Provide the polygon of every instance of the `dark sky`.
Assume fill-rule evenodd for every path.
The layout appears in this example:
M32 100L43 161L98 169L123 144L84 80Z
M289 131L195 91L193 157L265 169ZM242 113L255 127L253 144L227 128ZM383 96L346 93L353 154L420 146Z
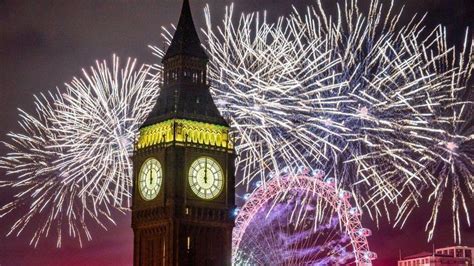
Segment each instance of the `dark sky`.
M175 0L105 0L53 1L42 0L30 1L19 1L0 0L0 140L4 140L7 131L16 131L18 114L16 107L32 112L33 94L44 92L71 80L73 76L80 75L81 68L93 65L96 59L111 59L112 54L116 52L121 58L134 57L142 63L153 63L155 59L146 45L153 44L161 45L161 27L177 22L181 1ZM12 222L8 218L0 220L0 265L130 265L132 261L132 233L130 227L130 215L116 217L118 225L107 232L96 230L94 241L86 244L82 250L74 243L66 243L62 249L55 249L53 243L44 242L42 247L35 249L28 246L28 239L24 237L3 237ZM406 5L404 20L408 19L415 13L429 12L425 23L429 28L440 23L448 26L449 37L452 43L459 43L467 26L474 28L474 0L396 0L396 6ZM426 218L426 210L421 210L412 216L405 231L394 230L383 224L379 230L371 222L364 221L374 230L374 236L370 238L372 250L379 254L380 259L376 265L385 265L397 257L400 247L406 256L423 250L430 250L432 244L426 243L426 237L423 231ZM271 19L289 13L291 3L300 9L309 4L315 0L286 1L279 0L238 0L236 4L236 12L267 9ZM197 26L203 26L203 8L206 3L210 4L212 13L220 20L225 6L232 2L227 0L192 0L191 2ZM452 245L451 217L443 217L440 222L441 231L435 241L435 246ZM474 230L463 227L465 244L474 245ZM11 195L2 191L0 195L0 205L5 204ZM334 5L332 0L325 0L326 6L333 9ZM0 155L6 151L1 147Z

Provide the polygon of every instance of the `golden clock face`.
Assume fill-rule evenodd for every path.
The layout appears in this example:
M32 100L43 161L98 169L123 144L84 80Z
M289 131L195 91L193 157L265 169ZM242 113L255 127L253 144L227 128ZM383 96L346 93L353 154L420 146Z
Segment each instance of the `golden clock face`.
M154 158L148 158L143 164L140 170L138 184L140 194L143 199L148 201L154 199L158 194L160 190L162 183L162 170L160 162Z
M189 170L189 174L188 178L190 186L195 195L203 199L210 200L216 198L222 192L224 184L224 177L223 172L218 162L213 159L209 157L201 157L194 161L191 166Z

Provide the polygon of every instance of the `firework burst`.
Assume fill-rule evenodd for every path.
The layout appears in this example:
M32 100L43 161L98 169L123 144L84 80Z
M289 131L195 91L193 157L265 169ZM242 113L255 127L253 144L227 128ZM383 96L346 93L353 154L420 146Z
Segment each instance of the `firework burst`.
M441 158L435 147L443 147L442 136L468 141L470 136L462 136L455 132L447 134L446 127L459 116L443 117L440 111L448 104L459 107L457 94L465 88L460 84L466 80L472 66L472 55L465 49L460 65L447 64L446 58L452 58L452 49L446 47L446 37L440 27L428 33L422 28L423 17L414 17L406 26L400 23L401 12L394 12L392 4L387 10L377 1L372 1L367 14L359 10L357 1L347 1L344 9L338 8L338 16L334 18L327 14L319 1L317 7L309 7L304 15L295 11L288 17L271 24L257 14L242 15L237 25L233 23L232 6L227 11L222 26L214 29L207 8L207 47L211 57L210 75L213 80L213 91L219 107L230 120L237 137L237 149L240 154L238 164L247 185L255 178L265 181L269 172L284 169L295 171L300 166L316 165L336 177L338 186L353 191L359 205L365 208L372 218L386 217L391 221L390 203L401 208L394 219L402 225L413 207L428 194L420 188L435 187L432 197L435 202L442 202L440 181L453 180L454 187L459 187L454 179L462 180L472 192L472 160L463 160L465 172L458 178L434 178L432 163ZM457 149L457 142L444 141L447 150ZM454 161L444 159L445 169L451 169ZM465 202L459 188L454 200ZM453 203L453 218L458 216L458 204ZM438 205L434 205L432 220L436 216ZM436 224L429 220L427 227L433 229ZM455 218L455 229L460 226ZM433 140L440 140L434 146Z
M442 203L450 201L445 199L450 197L453 225L453 234L455 242L461 242L461 234L460 230L462 217L467 225L471 225L471 217L469 205L474 201L474 135L472 106L473 106L470 83L474 66L472 60L474 56L474 42L469 41L469 32L467 32L462 52L457 53L455 47L447 47L445 28L439 27L436 33L439 37L437 41L438 51L441 51L439 58L433 65L436 72L442 74L447 81L445 85L448 96L443 100L443 104L436 108L436 117L432 120L431 125L440 130L426 141L432 149L431 157L419 158L426 161L426 168L423 174L429 181L427 186L423 186L422 193L409 191L415 197L410 197L402 203L397 218L397 223L402 225L408 216L420 202L427 202L433 206L431 216L426 226L426 230L429 231L428 239L432 239L435 231Z
M10 133L11 142L5 144L10 152L0 159L0 167L6 170L7 174L17 176L17 180L2 182L1 186L20 190L15 195L15 199L0 209L2 216L12 212L20 212L25 208L29 209L13 225L9 234L16 232L21 233L33 219L45 219L45 223L35 222L39 227L35 230L31 243L36 246L42 237L48 237L52 229L57 229L57 247L61 245L63 232L66 223L70 237L78 239L82 246L83 239L91 240L89 224L94 223L106 229L106 221L113 223L112 214L113 210L124 211L129 207L132 172L130 157L138 128L148 115L159 92L156 85L160 75L151 74L151 67L136 68L136 62L129 59L123 68L119 62L119 58L114 55L110 69L106 61L96 63L96 67L91 67L89 72L83 70L84 78L74 78L71 83L67 84L65 92L56 91L35 99L37 117L21 112L20 124L24 133Z
M85 182L82 192L96 195L98 201L106 201L116 205L128 207L130 203L130 197L132 173L131 157L139 126L143 123L151 109L158 94L157 82L161 76L150 74L151 68L143 66L137 70L136 62L129 59L122 69L120 65L119 58L114 55L112 65L108 66L107 62L97 62L95 67L90 67L90 72L83 70L83 78L75 78L65 86L67 90L63 95L64 101L59 102L59 107L63 110L54 122L56 127L61 133L58 137L59 144L68 149L68 153L56 162L61 168L68 169L69 175L68 179L72 182Z
M337 186L353 191L359 206L364 208L372 218L391 217L387 204L396 204L400 210L394 219L402 225L414 208L431 193L428 199L433 205L433 214L427 225L431 238L446 188L451 187L455 238L459 241L459 228L461 208L470 224L467 204L473 200L473 142L471 105L459 101L473 70L472 42L467 37L465 48L459 56L447 44L441 27L429 33L423 30L421 17L414 17L406 26L400 23L400 12L385 8L377 1L372 1L368 12L362 12L355 1L348 1L332 18L319 3L302 14L296 11L272 24L258 14L242 15L237 25L232 22L232 6L227 11L222 27L213 29L208 8L206 12L207 27L204 31L211 60L209 70L216 104L231 123L237 140L238 170L247 187L254 178L267 182L271 171L295 173L301 166L321 168L336 178ZM33 217L47 208L52 208L54 214L36 234L47 235L51 225L66 217L74 235L82 226L74 226L85 214L100 222L101 206L129 206L131 175L130 156L139 126L151 109L159 92L157 85L159 74L146 79L155 70L145 66L137 70L134 61L128 61L122 69L116 56L110 68L103 61L66 85L66 92L53 96L46 102L38 101L38 119L23 113L22 119L24 134L10 134L11 142L6 146L12 151L0 161L0 166L21 179L15 182L1 182L1 186L22 188L23 192L16 195L18 201L1 208L7 214L27 200L33 199L30 211L14 227L13 231L22 229ZM53 206L46 201L54 189L63 191ZM164 56L161 50L152 48L158 57ZM93 208L89 207L87 199L93 200ZM172 35L168 32L163 35L169 39ZM58 210L69 210L63 214Z
M57 167L53 162L66 155L67 151L58 142L59 133L52 124L62 110L55 107L56 103L64 101L58 92L35 97L36 115L32 115L20 110L20 124L22 133L9 133L10 142L4 143L9 151L0 161L0 168L5 169L8 175L14 175L17 179L1 182L0 187L7 187L15 192L13 200L0 208L0 217L20 213L17 220L12 226L8 235L19 235L29 226L37 226L31 239L30 244L37 246L41 238L57 234L57 247L61 246L65 230L69 237L77 239L82 246L84 238L90 241L92 237L88 228L92 224L105 228L107 224L113 223L111 210L107 204L92 205L94 195L79 194L85 184L80 180L69 182L69 172Z

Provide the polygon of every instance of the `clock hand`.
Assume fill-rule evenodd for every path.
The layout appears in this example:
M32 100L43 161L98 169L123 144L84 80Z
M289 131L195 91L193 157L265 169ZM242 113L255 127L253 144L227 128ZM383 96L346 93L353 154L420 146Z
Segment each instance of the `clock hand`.
M206 185L207 183L207 158L205 158L205 172L204 181Z
M149 177L150 175L150 185L152 185L153 177L152 178L152 173L150 170L149 174L150 172Z

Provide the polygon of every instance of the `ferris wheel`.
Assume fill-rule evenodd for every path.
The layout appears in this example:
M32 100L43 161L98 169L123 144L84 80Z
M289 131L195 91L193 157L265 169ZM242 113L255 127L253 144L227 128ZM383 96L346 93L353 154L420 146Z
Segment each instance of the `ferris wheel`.
M332 265L352 263L359 265L372 265L371 261L377 258L375 253L370 251L367 238L372 233L369 229L362 227L360 220L361 212L358 208L351 205L351 192L337 189L333 177L323 180L324 172L316 170L311 176L304 170L302 174L277 176L272 178L264 184L260 183L252 193L245 195L246 203L238 210L232 241L233 247L232 256L234 265Z

